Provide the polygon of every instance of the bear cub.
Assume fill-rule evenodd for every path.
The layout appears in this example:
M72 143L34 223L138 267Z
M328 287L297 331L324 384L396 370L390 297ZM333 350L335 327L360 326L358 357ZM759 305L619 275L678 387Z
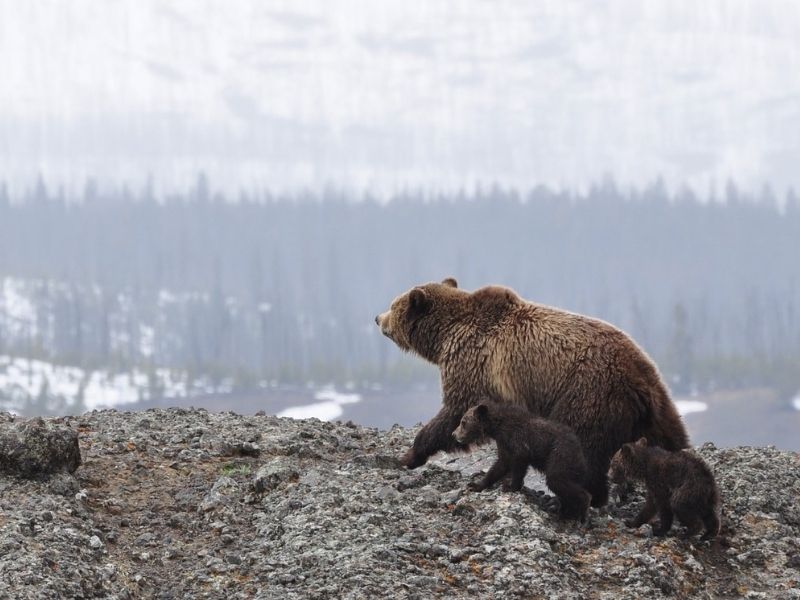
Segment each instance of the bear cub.
M518 492L522 487L524 478L530 466L544 473L548 487L560 499L560 518L585 520L592 496L585 488L588 468L579 439L570 428L562 424L532 416L528 410L521 407L484 400L465 413L453 435L460 444L466 445L490 438L496 441L498 458L481 481L470 485L473 490L481 491L491 486L511 472L511 481L507 489Z
M712 472L702 459L686 451L669 452L662 448L648 445L647 439L643 437L634 443L624 444L612 459L608 477L615 483L619 485L631 480L644 482L647 490L645 505L634 519L626 522L627 526L634 528L651 521L658 511L660 524L653 527L653 535L664 536L670 529L675 515L687 528L687 536L694 536L704 527L703 540L711 539L719 533L720 527L719 513L720 501L719 491Z

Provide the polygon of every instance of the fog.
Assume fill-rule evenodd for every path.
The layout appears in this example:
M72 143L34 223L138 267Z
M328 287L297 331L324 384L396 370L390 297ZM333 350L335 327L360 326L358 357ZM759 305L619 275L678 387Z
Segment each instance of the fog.
M799 15L795 2L738 0L654 2L435 2L304 2L119 0L115 2L0 1L0 66L4 87L0 99L0 170L16 191L43 174L49 183L80 192L86 178L93 175L102 185L139 184L152 174L157 191L185 191L201 169L224 191L337 187L386 195L411 187L453 191L495 181L525 190L542 183L560 189L586 189L606 175L642 187L661 176L671 190L686 183L703 196L732 178L741 188L757 192L765 182L781 193L798 184L800 109Z
M466 290L490 284L510 285L525 298L601 318L623 328L655 359L681 408L694 438L796 447L800 435L800 228L800 136L800 12L792 2L558 2L440 3L414 2L73 2L0 0L0 407L28 415L77 412L108 406L142 408L180 403L249 412L341 418L378 426L427 420L439 402L437 371L381 337L372 320L393 298L415 284L454 276Z

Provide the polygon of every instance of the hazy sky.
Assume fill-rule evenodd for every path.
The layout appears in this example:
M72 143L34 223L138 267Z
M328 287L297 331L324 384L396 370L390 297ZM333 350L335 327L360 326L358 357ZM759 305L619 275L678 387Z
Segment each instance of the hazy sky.
M396 1L126 0L0 0L0 177L17 186L41 172L50 180L78 187L90 172L104 181L140 183L150 172L163 189L189 182L202 167L218 187L317 187L326 183L389 191L406 185L440 188L495 181L524 187L541 183L580 187L609 173L623 183L641 184L661 175L672 185L686 181L704 194L712 180L721 188L729 176L745 187L800 185L800 5L796 1L668 0L661 2Z

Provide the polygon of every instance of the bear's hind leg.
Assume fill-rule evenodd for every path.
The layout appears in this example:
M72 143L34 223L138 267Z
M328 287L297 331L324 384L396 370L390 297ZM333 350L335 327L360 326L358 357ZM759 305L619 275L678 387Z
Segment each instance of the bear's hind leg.
M609 492L609 485L607 476L609 465L609 459L600 459L590 460L588 465L589 469L585 487L591 495L591 507L602 507L608 502Z
M679 521L685 525L687 529L685 533L685 537L692 537L699 533L703 526L702 520L694 513L676 512Z
M590 493L577 483L564 474L556 472L556 473L546 473L546 482L551 491L559 498L560 504L559 514L562 519L572 519L585 520L586 515L591 499Z
M720 521L716 511L712 509L703 519L703 521L705 528L705 532L701 538L703 540L708 540L718 536L720 529Z

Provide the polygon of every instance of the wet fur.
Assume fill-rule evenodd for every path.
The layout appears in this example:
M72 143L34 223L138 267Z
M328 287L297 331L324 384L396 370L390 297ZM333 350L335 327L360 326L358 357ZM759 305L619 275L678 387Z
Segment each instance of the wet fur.
M384 334L404 350L414 352L440 368L443 402L440 412L423 428L402 461L410 468L418 467L439 450L465 449L451 435L464 413L482 397L527 408L532 414L560 422L572 428L581 441L589 468L588 488L595 506L605 505L608 497L607 473L611 457L624 444L645 436L653 443L674 451L689 446L687 433L653 362L626 334L603 321L523 300L513 290L495 285L470 292L458 289L453 279L418 286L395 299L389 310L375 319Z
M625 444L613 457L609 474L613 482L620 484L630 481L643 481L647 489L645 504L638 515L625 525L635 528L652 521L658 513L660 521L659 526L653 526L653 535L662 536L670 530L675 516L687 527L687 536L692 536L704 529L703 539L713 538L719 533L720 527L719 511L720 505L719 491L712 473L703 460L688 451L669 452L661 448L649 446L644 438L633 444Z
M551 421L534 417L524 408L485 401L466 412L453 436L463 444L474 443L486 438L494 439L497 445L498 458L481 481L471 486L475 491L482 491L510 474L511 478L508 488L512 491L520 491L528 468L532 467L545 475L547 485L560 500L560 517L584 520L592 497L584 487L588 470L580 442L575 434L567 426Z

